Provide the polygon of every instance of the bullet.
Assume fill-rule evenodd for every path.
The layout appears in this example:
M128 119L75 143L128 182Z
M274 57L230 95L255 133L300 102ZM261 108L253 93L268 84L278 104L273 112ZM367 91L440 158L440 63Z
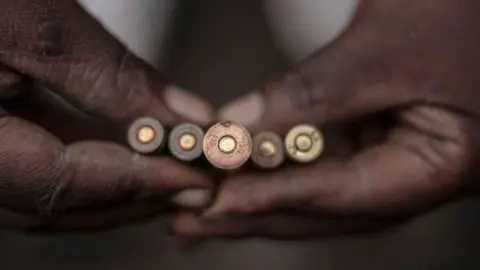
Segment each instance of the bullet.
M282 140L280 136L272 132L263 132L256 135L253 140L253 148L251 158L255 166L262 169L271 169L275 168L279 166L284 162L285 156L283 144Z
M225 121L226 122L221 122L214 125L206 132L203 144L203 150L206 158L214 167L225 170L232 170L237 169L246 163L251 155L252 147L252 140L248 131L242 126L231 122Z
M302 163L309 163L314 161L322 154L324 147L324 139L322 133L318 129L313 126L306 124L302 124L296 126L290 130L286 136L284 141L286 152L290 159L297 162Z
M182 161L186 161L187 162L192 161L200 157L203 153L203 147L202 143L204 138L204 132L202 128L197 125L189 123L185 123L177 126L170 132L168 146L171 154L176 158Z
M163 150L165 144L166 138L166 133L165 129L161 123L157 120L153 118L149 117L143 117L134 121L130 126L128 130L127 141L131 148L135 151L142 154L151 154L155 152L159 152Z

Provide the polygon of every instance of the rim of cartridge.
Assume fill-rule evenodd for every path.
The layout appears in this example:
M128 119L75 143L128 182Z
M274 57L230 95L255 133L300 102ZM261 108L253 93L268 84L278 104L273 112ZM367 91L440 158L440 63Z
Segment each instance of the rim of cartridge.
M285 137L284 142L285 152L288 157L292 160L301 163L309 163L313 162L319 158L323 152L324 148L324 138L322 133L319 129L314 126L310 124L300 124L295 126L289 131ZM302 138L309 138L311 141L311 146L307 149L300 149L297 144L297 140L301 137L299 136L305 136Z
M228 121L222 121L210 127L205 134L203 145L204 154L206 158L214 167L225 170L234 170L243 166L250 159L252 148L252 139L250 134L246 128L239 124ZM222 140L224 143L224 150L221 150Z
M137 152L144 154L148 154L156 152L163 150L165 144L166 138L166 132L164 127L161 122L156 119L152 117L140 117L135 120L128 128L127 141L131 148ZM145 128L144 141L139 137L143 134L139 134L142 128Z
M280 166L285 160L285 154L283 141L280 135L270 131L264 131L254 136L253 141L253 148L252 152L251 159L254 165L262 169L273 169ZM261 150L262 145L268 149ZM270 142L272 145L264 144ZM271 152L269 153L265 151Z
M204 130L199 126L195 124L191 123L183 123L173 128L170 133L169 136L168 146L171 154L176 158L182 161L192 161L200 157L203 153L203 142L205 135ZM195 136L195 144L191 149L187 150L182 148L178 140L179 140L182 132L184 134L188 133Z

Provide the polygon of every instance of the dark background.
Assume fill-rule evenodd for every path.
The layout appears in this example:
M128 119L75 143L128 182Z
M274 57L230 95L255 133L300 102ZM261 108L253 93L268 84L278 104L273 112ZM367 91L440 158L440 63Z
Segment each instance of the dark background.
M45 270L67 269L114 270L184 269L221 270L266 270L331 269L340 270L363 269L378 270L415 269L480 269L480 255L476 248L480 239L480 200L475 198L451 204L418 218L395 230L384 234L351 238L289 242L280 242L257 239L235 241L211 240L189 250L177 249L178 243L164 233L165 227L161 220L145 224L102 233L55 236L42 236L22 235L0 232L0 269ZM217 106L240 95L255 86L264 77L283 69L288 63L275 48L264 23L260 1L254 0L235 1L213 0L184 1L172 46L172 60L167 72L182 86L198 93L210 100Z

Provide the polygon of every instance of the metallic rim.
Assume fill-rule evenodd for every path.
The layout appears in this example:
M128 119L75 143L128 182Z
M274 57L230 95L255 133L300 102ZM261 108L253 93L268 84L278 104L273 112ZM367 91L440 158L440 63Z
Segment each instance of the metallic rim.
M129 128L127 137L128 136L127 140L131 148L140 153L145 154L151 153L156 151L160 151L165 141L165 130L162 124L157 120L153 118L149 117L138 118ZM151 142L147 143L143 143L138 141L138 130L144 126L148 126L152 128L155 133L155 137Z
M253 140L253 149L251 158L255 165L259 166L259 167L268 169L277 167L284 162L285 158L283 143L281 137L277 134L272 132L263 132L256 135ZM262 144L267 141L271 142L276 148L276 153L269 157L265 157L260 154L260 148Z
M191 161L201 156L203 152L203 146L202 144L205 134L202 128L194 124L187 123L176 126L170 133L169 136L169 141L168 146L171 153L174 157L180 160L185 161ZM190 133L196 137L196 145L190 150L186 150L182 149L178 142L180 136L187 133Z
M284 141L286 152L290 158L298 162L304 163L308 163L313 161L317 159L322 153L324 148L324 138L321 132L315 127L311 125L306 124L302 124L297 126L290 130L286 137ZM298 137L303 135L308 136L311 140L311 145L310 149L303 151L299 149L295 144Z
M222 122L214 125L206 132L203 144L204 155L211 164L220 169L229 170L237 169L246 163L250 157L252 149L252 139L249 132L244 127L234 123L228 122ZM232 137L236 142L236 149L231 153L223 153L218 146L221 139L227 136Z

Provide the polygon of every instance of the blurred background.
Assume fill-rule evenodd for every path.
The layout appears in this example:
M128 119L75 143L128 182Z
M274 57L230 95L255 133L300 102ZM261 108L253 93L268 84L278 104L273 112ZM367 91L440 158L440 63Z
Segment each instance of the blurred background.
M480 199L473 198L451 204L420 217L390 232L374 235L336 239L284 242L261 239L237 240L210 240L192 249L182 250L178 248L178 242L165 234L165 225L162 220L101 233L52 236L36 236L0 232L0 269L45 270L67 269L112 270L188 269L213 270L266 270L331 269L340 270L363 269L378 270L415 269L480 269L480 258L476 249L480 240ZM172 78L180 85L203 96L218 106L250 90L267 77L277 73L334 39L347 25L356 4L356 0L195 0L80 0L81 4L113 34L138 55Z

